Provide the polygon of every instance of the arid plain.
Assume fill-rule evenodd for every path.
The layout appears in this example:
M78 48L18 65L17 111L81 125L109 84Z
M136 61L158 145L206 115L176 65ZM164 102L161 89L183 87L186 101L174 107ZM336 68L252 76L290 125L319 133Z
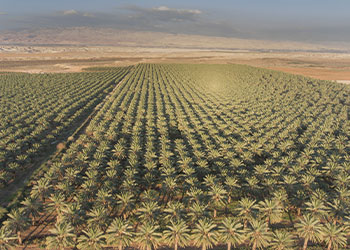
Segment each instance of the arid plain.
M234 64L244 64L308 76L320 79L342 81L347 84L350 80L350 56L348 44L314 44L295 42L250 40L230 38L172 34L156 32L133 32L121 30L107 29L73 28L64 29L28 30L20 32L4 32L0 34L0 72L20 72L35 73L58 72L78 72L87 67L96 66L118 66L149 62L166 63L211 63Z

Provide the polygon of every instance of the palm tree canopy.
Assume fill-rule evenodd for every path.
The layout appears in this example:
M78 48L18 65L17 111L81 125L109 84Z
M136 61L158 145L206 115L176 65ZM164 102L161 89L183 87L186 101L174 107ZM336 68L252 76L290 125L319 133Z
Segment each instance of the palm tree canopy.
M168 244L173 245L178 244L178 246L183 247L187 245L189 241L190 237L190 231L188 227L185 222L186 221L180 220L175 222L173 221L170 222L170 225L167 225L167 229L163 232L165 240Z
M228 243L230 242L234 247L239 244L243 242L245 237L244 234L243 226L240 222L235 219L231 217L224 219L219 227L219 231L221 242Z
M207 219L200 219L195 225L195 227L192 231L192 239L195 245L196 246L201 247L204 249L210 248L214 245L218 243L219 235L216 229L217 225L212 222L214 221Z
M321 236L323 240L326 244L330 246L334 249L338 249L340 247L345 247L347 244L347 235L346 231L344 227L336 224L326 223L326 224L322 226L321 232Z
M15 245L14 242L14 241L18 238L11 233L13 232L4 226L0 228L0 250L5 250L9 249Z
M319 241L321 238L321 225L318 219L314 217L309 214L305 214L301 219L295 226L299 235L305 239L315 242Z
M265 224L265 221L254 219L250 221L250 227L248 227L247 233L247 237L252 245L254 246L254 245L258 248L266 248L271 240L272 237L271 232L268 231L268 226L266 222Z
M160 226L149 223L146 223L142 225L141 226L139 230L136 234L136 236L135 240L141 250L149 250L153 248L156 249L160 244L162 234L158 232Z
M97 227L90 227L86 230L82 230L84 234L79 237L78 240L78 246L77 244L78 249L89 250L97 250L102 249L105 243L105 239L104 232Z
M294 249L294 240L293 235L292 233L280 230L277 230L273 233L270 245L271 248L275 250L290 250Z
M46 243L48 247L48 248L53 249L68 247L73 245L73 239L75 236L74 232L74 228L68 223L56 223L55 227L52 229L50 229L50 232L55 236L51 236L47 238Z
M130 223L120 218L115 218L107 230L107 240L108 244L112 244L118 246L120 246L125 247L130 245L133 235L133 229Z

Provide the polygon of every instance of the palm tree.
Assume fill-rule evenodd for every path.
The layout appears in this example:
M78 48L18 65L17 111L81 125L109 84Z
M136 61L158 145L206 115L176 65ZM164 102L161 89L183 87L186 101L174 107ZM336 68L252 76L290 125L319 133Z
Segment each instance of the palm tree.
M170 222L173 220L175 221L180 220L183 214L184 210L184 204L178 201L169 201L166 208L164 210L165 214L164 219L167 221L165 222Z
M266 218L266 222L268 226L269 226L271 222L278 222L281 220L282 214L282 208L280 204L277 200L270 200L266 199L266 200L259 202L259 208L260 214L261 214Z
M320 219L324 216L327 215L327 211L328 209L321 200L317 199L311 199L310 201L305 203L306 206L306 210L313 216Z
M254 212L254 210L258 209L258 206L254 203L257 201L246 198L242 198L239 202L238 206L236 209L238 212L238 216L242 217L244 221L244 228L248 227L247 226L248 221L251 219Z
M58 193L54 192L56 193L51 194L49 198L49 202L48 206L52 209L54 209L56 212L57 217L57 221L59 221L62 219L61 212L62 209L65 205L65 198L63 194L62 193Z
M88 222L90 226L95 227L104 228L104 230L107 223L108 217L108 212L106 208L102 206L100 206L98 207L92 208L87 214L89 217L90 218L86 221Z
M84 234L79 237L78 240L78 246L77 244L78 249L91 250L97 250L102 249L105 243L105 237L103 231L101 230L97 227L90 227L86 230L82 230Z
M326 223L323 227L322 225L321 233L323 241L325 241L328 246L327 249L328 250L332 249L330 248L337 249L340 247L345 247L347 244L347 237L345 228L336 224Z
M116 218L108 228L107 231L108 235L107 236L107 243L111 245L115 245L117 246L119 250L121 250L125 247L129 246L131 242L133 236L132 227L128 221L125 221L120 218Z
M223 200L224 200L227 193L225 189L220 185L215 184L213 185L212 185L210 190L208 193L211 198L214 208L214 213L213 217L216 218L217 211L217 207L218 207L224 204Z
M234 177L227 176L225 181L225 185L228 193L228 202L226 203L230 204L231 203L232 195L235 190L236 189L240 188L240 185L238 184L238 180Z
M190 206L188 214L189 217L191 222L193 223L198 220L204 218L202 217L206 217L208 213L207 212L207 204L202 204L198 202L195 202Z
M40 212L42 211L42 207L40 203L35 199L28 197L23 201L21 203L24 207L23 206L23 211L25 215L33 217L32 218L32 224L34 227L35 219L35 218L39 216Z
M290 250L294 248L294 243L293 234L289 232L278 230L277 230L273 233L270 245L271 248L275 250Z
M236 245L243 243L244 239L244 232L242 227L243 225L239 222L231 217L230 218L226 218L222 221L222 225L219 226L219 232L221 241L227 243L227 250L231 250L231 246L236 247Z
M118 199L117 203L120 207L120 212L119 216L123 214L123 218L126 219L127 217L127 212L131 209L133 202L134 204L133 194L130 192L123 192L120 194L116 195L117 201Z
M172 246L173 245L174 246L174 250L178 250L178 246L183 247L187 245L189 241L190 236L189 232L190 232L189 228L183 220L179 220L175 222L171 221L170 225L167 225L167 229L163 232L165 238L165 242L170 245Z
M308 243L309 239L310 240L314 242L319 241L321 237L322 236L321 231L322 228L318 219L314 217L313 217L309 214L307 214L303 216L303 218L295 225L299 235L304 238L304 241L303 250L306 250Z
M247 237L252 245L252 250L254 250L257 248L265 248L268 246L271 239L271 234L268 230L268 226L266 222L264 221L254 219L250 221L250 227L248 227L247 233Z
M45 198L49 193L51 189L52 185L51 185L49 180L46 178L42 178L37 181L37 182L33 187L31 191L31 197L33 198L40 197L41 201L43 202Z
M74 202L66 204L65 207L63 207L61 211L62 215L62 222L68 222L72 224L74 226L79 225L82 221L82 213L83 215L82 207L81 203L78 201L74 201Z
M105 207L110 208L112 200L113 200L112 198L111 191L109 189L105 188L101 188L100 190L99 188L96 199L97 203Z
M5 227L1 227L3 228L0 228L0 250L5 250L9 249L14 246L14 240L18 239L16 238L18 237L13 236L11 230Z
M210 248L214 245L217 244L219 236L218 232L216 230L217 225L212 222L214 221L207 219L201 219L195 224L195 228L192 231L192 239L195 245L196 246L201 247L202 250L207 250L205 249Z
M150 223L146 223L141 226L139 231L136 233L136 237L135 240L141 250L152 250L152 248L156 249L160 244L162 234L158 232L159 226Z
M74 228L68 223L56 223L54 228L50 230L49 231L55 236L51 236L46 239L46 243L48 248L53 249L58 249L62 250L66 247L70 247L74 244L73 241L76 236L73 232L74 232Z
M160 208L157 202L153 201L149 201L147 202L142 202L141 206L138 210L139 218L143 220L155 220L155 219L157 216L160 209Z
M24 215L23 210L19 209L15 208L17 209L12 209L10 213L8 215L9 218L4 222L5 227L12 231L17 233L17 238L20 245L22 244L21 231L25 230L28 226L29 225L29 221L28 217Z

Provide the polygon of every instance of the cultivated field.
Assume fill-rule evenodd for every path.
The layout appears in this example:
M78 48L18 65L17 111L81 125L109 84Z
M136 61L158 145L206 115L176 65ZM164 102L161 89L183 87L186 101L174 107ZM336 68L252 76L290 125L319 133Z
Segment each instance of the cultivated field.
M4 186L16 179L17 173L26 169L27 164L46 151L52 142L69 128L79 128L74 136L63 135L69 143L42 165L31 177L28 183L11 203L6 202L0 233L0 248L6 245L22 244L29 248L63 249L68 248L88 249L119 248L146 249L182 247L252 249L328 249L345 248L350 234L349 194L350 152L350 86L343 84L241 65L177 64L141 64L124 68L93 68L90 73L29 75L23 74L7 74L0 76L2 133L1 138L1 170Z

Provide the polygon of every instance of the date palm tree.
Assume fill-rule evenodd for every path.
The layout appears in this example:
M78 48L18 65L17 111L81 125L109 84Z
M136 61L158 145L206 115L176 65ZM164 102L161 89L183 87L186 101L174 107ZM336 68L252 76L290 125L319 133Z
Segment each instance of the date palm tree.
M228 202L226 203L230 204L231 202L232 197L235 190L240 188L240 186L238 182L237 178L229 176L227 176L225 180L225 185L227 192L228 198Z
M214 212L213 217L216 218L217 212L217 208L223 205L224 204L224 200L226 197L227 192L226 191L221 185L213 184L215 185L212 185L210 190L208 193L211 198L212 203L214 208Z
M23 211L25 215L33 217L32 218L32 226L34 226L36 216L37 218L42 210L41 202L40 204L36 199L35 199L28 197L20 203L23 205Z
M306 209L312 216L316 218L320 218L321 219L322 217L327 215L328 208L327 208L321 200L312 198L309 202L307 202L305 203L306 207Z
M305 214L301 219L295 226L298 234L303 238L304 238L303 250L307 249L307 246L309 241L316 242L320 240L322 235L321 232L322 227L318 219L314 217L309 214Z
M72 246L74 242L73 242L76 235L72 232L74 232L74 228L68 223L56 223L55 228L48 230L55 236L51 236L46 239L46 244L49 249L58 249L62 250L66 247L68 247Z
M258 207L255 203L257 202L254 200L252 200L248 198L242 198L239 202L238 206L236 209L238 212L238 216L239 216L243 219L244 223L244 228L247 228L247 224L248 222L252 217L254 213L258 208Z
M28 217L24 215L23 210L21 209L15 208L17 209L12 209L10 213L8 213L8 217L9 217L4 223L5 227L14 232L17 233L17 238L20 245L22 245L22 242L21 231L24 231L29 225L29 221Z
M158 215L160 208L157 202L153 201L145 201L147 202L142 202L141 206L138 210L139 218L143 220L155 220Z
M45 178L42 178L37 181L37 182L33 187L31 191L31 197L34 198L39 197L42 202L43 202L47 195L49 194L52 187L52 186L50 183L49 179Z
M119 216L122 215L123 215L123 218L126 219L128 214L128 212L132 207L132 206L134 203L134 195L130 192L123 192L121 193L116 195L117 201L117 203L120 207L120 211Z
M141 226L139 230L136 234L136 236L135 241L141 250L148 250L157 249L160 244L162 234L158 232L159 226L152 223L147 222Z
M266 199L266 200L259 202L259 206L258 208L260 212L261 215L265 218L266 218L266 222L268 226L273 222L278 222L281 220L282 214L282 207L278 201L273 199L274 200L270 200Z
M219 235L216 229L217 225L212 222L214 221L207 219L201 219L195 224L195 228L192 231L192 239L195 245L196 246L201 247L202 250L205 250L212 247L217 244L219 239Z
M88 215L89 217L87 221L91 227L98 227L104 229L105 229L107 223L108 217L108 212L106 208L102 206L97 207L93 208L86 214Z
M207 208L208 205L206 204L202 204L198 202L194 202L189 208L188 216L189 216L191 223L195 223L194 222L207 216L208 215Z
M327 245L327 250L334 249L339 249L339 247L345 247L347 244L347 238L346 231L344 227L336 224L326 223L327 224L323 225L321 231L322 239Z
M106 238L109 245L117 246L119 250L121 250L126 247L129 246L132 240L133 234L133 229L131 225L128 221L123 220L120 218L116 218L107 229L107 234Z
M189 241L190 237L190 231L188 227L185 222L186 221L181 220L175 221L177 222L172 221L171 220L170 225L167 225L167 229L163 231L165 242L171 246L174 246L174 250L178 250L178 247L183 247L187 245Z
M80 225L78 224L82 223L83 217L83 212L81 203L77 201L74 202L66 204L66 206L62 208L61 213L62 211L62 222L68 222L75 226Z
M61 193L52 193L49 198L49 202L48 207L56 211L57 221L61 221L62 217L61 212L62 208L66 205L65 202L65 198L63 194Z
M293 234L289 232L278 230L277 230L273 233L272 238L270 243L270 247L275 250L290 250L294 249L294 243Z
M184 211L184 204L178 201L169 201L165 209L164 210L165 214L164 218L166 222L176 221L181 219L183 215Z
M15 237L9 229L3 226L3 227L0 228L0 250L6 250L11 248L15 245L14 242L17 238L18 237Z
M83 235L81 235L78 239L78 246L77 244L78 249L89 250L98 250L102 249L105 244L105 237L103 231L97 227L89 227L85 230L83 230Z
M227 243L227 250L231 250L231 246L235 247L239 244L243 243L244 239L244 234L243 225L235 219L231 217L227 218L225 218L220 226L218 231L220 235L220 241L223 242Z
M266 222L261 220L253 219L250 221L250 225L247 229L247 237L249 241L252 246L252 250L254 250L257 248L266 248L271 240L271 234L268 230L268 226Z

